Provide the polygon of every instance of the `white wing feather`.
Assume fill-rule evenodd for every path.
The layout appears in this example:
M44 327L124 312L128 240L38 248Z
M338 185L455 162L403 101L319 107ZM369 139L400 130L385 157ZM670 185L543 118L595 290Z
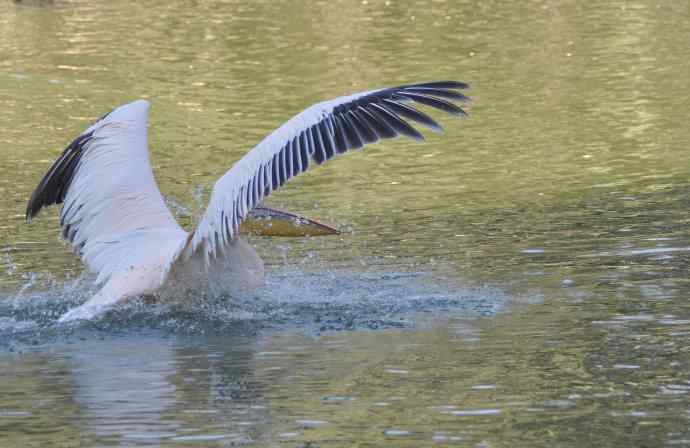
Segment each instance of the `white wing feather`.
M185 243L187 234L177 223L167 207L155 182L150 164L147 142L148 102L140 100L115 109L91 126L66 149L50 169L32 195L27 208L27 219L31 220L43 206L64 203L60 216L63 236L70 241L90 270L98 275L97 283L104 283L114 274L139 266L166 265Z
M402 118L414 121L440 132L440 126L427 115L408 105L413 101L459 116L465 114L464 110L443 99L465 101L469 98L454 90L469 87L464 83L449 81L441 81L374 90L338 98L313 105L288 121L258 144L215 183L208 208L184 251L186 258L201 251L207 261L237 236L240 224L252 208L256 206L275 189L281 186L289 179L305 171L313 161L320 164L336 155L378 140L403 135L422 140L423 136Z
M469 87L463 83L450 80L369 91L319 103L298 114L267 137L239 161L215 184L208 208L191 238L178 224L167 207L155 182L150 164L147 143L148 102L141 100L119 107L99 120L70 144L48 171L32 195L26 210L29 222L44 206L64 203L60 216L63 236L71 242L91 271L98 274L97 283L104 283L116 274L129 285L126 289L140 292L158 289L182 252L185 260L195 254L202 255L207 262L237 237L240 224L263 199L293 177L307 170L312 162L320 164L339 154L379 140L403 135L422 140L423 136L404 119L412 120L438 132L442 129L435 121L409 104L414 101L458 116L466 115L463 110L447 100L467 101L467 97L455 90ZM126 274L137 269L136 278Z

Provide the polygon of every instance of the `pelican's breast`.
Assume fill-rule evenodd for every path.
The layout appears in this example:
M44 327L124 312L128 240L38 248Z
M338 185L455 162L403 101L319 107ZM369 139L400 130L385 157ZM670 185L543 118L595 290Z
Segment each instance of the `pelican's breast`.
M264 284L264 263L253 247L243 239L238 238L227 245L207 267L203 255L200 251L188 259L179 261L171 272L161 291L161 297L166 298L181 298L189 294L204 296L245 296Z

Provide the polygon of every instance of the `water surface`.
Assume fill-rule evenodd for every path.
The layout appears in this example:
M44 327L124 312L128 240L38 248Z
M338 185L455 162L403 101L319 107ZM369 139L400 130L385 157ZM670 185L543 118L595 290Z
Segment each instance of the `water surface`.
M482 446L690 446L690 310L687 299L689 177L690 7L682 2L609 1L592 4L565 0L523 2L467 1L259 2L214 1L86 2L0 2L0 213L0 376L0 443L4 446ZM135 303L100 320L73 329L54 324L59 313L92 293L79 261L58 238L56 210L48 210L29 226L24 221L25 201L45 170L66 144L97 117L118 104L142 97L152 101L150 139L156 178L180 221L189 229L203 209L214 181L267 133L313 102L363 89L436 79L469 81L474 102L467 120L442 119L445 135L427 134L427 144L391 140L346 156L294 180L267 202L335 224L345 232L334 238L253 240L269 268L268 286L246 301L197 301L178 307Z

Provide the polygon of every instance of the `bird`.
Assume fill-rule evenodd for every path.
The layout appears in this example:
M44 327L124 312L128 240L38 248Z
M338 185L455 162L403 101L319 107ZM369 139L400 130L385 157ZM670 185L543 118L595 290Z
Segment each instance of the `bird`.
M420 105L458 117L468 115L458 104L471 101L461 90L469 88L467 83L456 81L434 81L370 90L316 103L294 116L267 136L241 158L214 184L206 211L190 233L180 226L167 206L154 178L148 150L148 126L149 102L142 99L120 106L105 114L72 141L50 167L31 195L26 208L26 217L28 224L45 207L62 203L59 218L62 234L95 277L96 293L84 303L62 314L58 323L99 317L118 304L132 297L162 294L166 290L194 289L212 283L238 291L251 291L263 284L264 268L261 258L240 233L241 224L263 207L263 200L293 177L350 151L381 140L402 136L421 141L425 139L412 123L440 133L443 129L431 116L419 109ZM302 220L308 224L319 225L316 221Z

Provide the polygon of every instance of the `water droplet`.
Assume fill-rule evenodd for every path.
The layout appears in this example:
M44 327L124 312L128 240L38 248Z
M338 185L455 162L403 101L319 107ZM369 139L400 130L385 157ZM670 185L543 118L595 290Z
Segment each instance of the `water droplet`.
M356 399L354 397L346 396L326 396L322 398L322 400L327 401L333 401L337 402L342 401L351 401Z
M451 415L460 416L486 416L499 415L502 411L499 409L475 409L473 410L455 410L450 412Z
M545 250L541 248L529 248L531 249L526 249L519 251L523 254L541 254L545 253Z
M321 426L329 424L329 422L320 420L313 420L305 419L303 420L296 420L295 422L299 425L305 428L308 428Z
M392 429L384 431L385 436L398 437L402 437L407 436L411 434L409 431L396 429Z

